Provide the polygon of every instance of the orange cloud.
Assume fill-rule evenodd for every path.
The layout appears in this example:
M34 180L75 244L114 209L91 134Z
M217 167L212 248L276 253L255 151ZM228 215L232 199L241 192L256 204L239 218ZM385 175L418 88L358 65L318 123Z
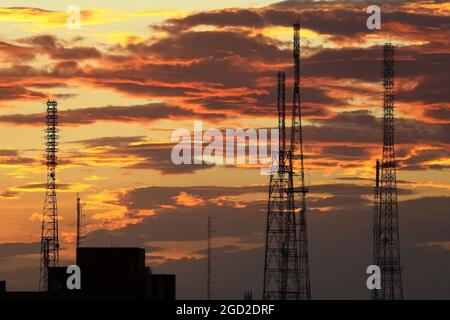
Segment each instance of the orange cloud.
M205 204L205 202L202 198L189 194L185 192L181 192L180 194L172 198L175 200L175 201L177 205L190 207L193 206L200 206Z

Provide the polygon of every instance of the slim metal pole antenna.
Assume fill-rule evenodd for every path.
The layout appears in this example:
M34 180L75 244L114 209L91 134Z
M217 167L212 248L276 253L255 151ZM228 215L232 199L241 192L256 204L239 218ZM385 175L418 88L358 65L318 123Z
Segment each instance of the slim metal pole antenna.
M77 248L81 247L81 242L83 238L83 206L81 202L81 197L80 199L78 192L77 194L77 231L76 246Z
M212 217L208 214L207 221L207 291L206 289L207 300L211 300L212 295L211 286L212 266Z
M379 208L380 200L379 180L380 178L380 163L377 158L376 165L376 172L374 192L374 206L373 229L373 265L377 265L379 261L378 252L379 254L379 238L380 216ZM377 295L377 290L372 290L371 295L372 299L376 299Z

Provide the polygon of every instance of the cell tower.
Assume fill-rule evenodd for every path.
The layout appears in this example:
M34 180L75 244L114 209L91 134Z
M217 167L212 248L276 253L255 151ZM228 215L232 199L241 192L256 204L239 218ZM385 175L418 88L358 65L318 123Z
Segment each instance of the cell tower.
M59 266L59 252L58 229L58 211L56 195L56 174L58 143L58 125L57 102L53 100L48 100L46 104L47 106L46 127L45 131L46 137L46 154L47 176L46 192L43 210L41 236L41 251L39 291L48 291L48 267Z
M294 200L294 204L295 212L298 213L298 257L299 279L299 300L311 300L311 295L309 269L309 258L308 251L307 228L306 193L309 191L305 184L303 146L302 123L302 115L300 93L300 22L299 20L293 26L294 32L294 36L293 40L294 46L293 56L294 60L294 80L293 103L291 137L290 150L292 157L290 172L292 176L293 183L293 187L290 191Z
M211 284L212 284L211 280L212 276L212 217L208 214L207 221L207 283L206 292L207 300L211 300L212 296L212 290Z
M394 49L392 44L388 43L383 47L384 59L383 77L384 97L384 103L383 108L384 112L383 125L383 146L381 168L381 176L376 182L376 191L379 195L375 197L374 250L373 262L381 268L381 289L377 290L373 290L372 298L376 300L403 300L400 256L399 229L397 195L396 168L394 134L394 96L393 92L394 84Z
M83 212L83 206L81 202L81 200L77 192L77 229L76 248L82 247L81 246L81 241L82 241L84 237L83 230L83 217L84 219Z
M277 103L278 115L279 143L279 152L275 160L278 166L276 172L272 172L270 179L266 234L265 266L264 271L263 300L277 300L298 299L298 266L297 245L295 217L293 193L288 191L293 189L289 163L291 163L291 154L289 150L286 150L285 123L285 76L284 72L278 72L278 99Z

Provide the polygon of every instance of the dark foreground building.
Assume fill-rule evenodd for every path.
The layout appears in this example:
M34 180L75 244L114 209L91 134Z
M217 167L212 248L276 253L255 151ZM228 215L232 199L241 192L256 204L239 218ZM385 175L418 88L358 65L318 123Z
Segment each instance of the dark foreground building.
M175 300L176 284L175 275L169 274L153 274L150 268L145 265L145 250L141 248L116 248L82 247L77 249L76 264L81 269L81 289L69 290L66 283L71 274L67 272L67 267L50 267L48 281L49 285L48 292L8 292L0 290L0 298L13 299L101 299L164 300Z

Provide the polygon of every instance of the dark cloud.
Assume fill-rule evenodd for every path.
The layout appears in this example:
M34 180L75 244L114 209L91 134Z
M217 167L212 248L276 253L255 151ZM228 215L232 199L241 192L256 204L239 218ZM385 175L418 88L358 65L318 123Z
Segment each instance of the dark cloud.
M126 206L129 210L144 209L153 209L158 208L164 205L171 205L175 204L174 198L183 192L201 199L210 200L222 196L234 196L258 192L266 192L268 188L267 186L237 187L204 186L200 187L164 187L152 186L150 187L143 187L130 190L119 199L118 203Z
M220 97L210 95L187 99L191 102L199 103L209 109L238 110L243 113L252 114L273 112L269 106L274 105L275 86L261 86L261 78L269 79L274 76L278 68L274 64L276 55L284 65L291 65L290 50L281 50L264 37L259 38L230 31L216 31L217 34L226 34L222 42L222 46L229 46L228 50L219 46L204 47L192 44L199 42L200 44L211 43L208 39L210 32L189 32L178 37L191 37L188 41L197 49L179 50L180 46L172 50L171 46L180 45L177 36L170 37L155 43L151 46L162 45L153 54L152 47L148 46L139 49L135 47L129 49L139 52L159 55L163 58L176 59L196 58L202 60L186 65L147 65L140 71L150 74L160 81L171 82L178 76L190 81L200 81L206 84L205 91L217 90L210 85L216 84L221 86ZM418 79L419 84L413 88L399 87L396 97L398 101L409 102L415 101L428 103L447 102L448 96L442 71L449 64L442 47L432 43L427 45L398 47L396 51L396 74L400 79L397 84L402 84L407 77ZM375 82L380 81L381 60L382 55L380 46L365 48L320 49L303 59L302 76L307 79L321 77L340 79L354 79ZM347 101L356 93L371 99L378 99L379 93L342 85L339 89L347 91L348 98L337 98L333 91L339 87L311 86L303 84L302 97L306 106L306 116L322 115L326 114L320 107L348 106ZM247 88L247 95L224 95L224 89L237 87ZM233 41L225 41L233 34L238 37L249 39L244 51ZM258 52L260 59L266 61L266 69L262 70L256 66L252 52ZM267 91L253 95L252 91L257 89ZM287 68L288 78L291 77L291 68ZM189 91L183 91L183 96ZM165 49L169 52L166 57ZM212 69L217 71L210 73Z
M77 94L72 94L66 93L68 94L61 93L63 94L58 94L52 95L58 100L64 100L76 97L79 95Z
M215 11L199 12L189 15L181 19L170 19L163 25L153 25L152 28L159 30L165 30L172 31L176 28L180 28L183 30L188 29L194 26L203 25L211 25L223 27L236 26L264 27L265 23L259 13L253 10L247 9L224 9Z
M400 162L402 169L407 170L411 170L442 169L446 169L450 167L449 165L440 164L436 164L428 163L438 160L445 160L450 158L450 152L446 149L427 149L423 150L416 151L411 155L405 159Z
M154 186L131 189L125 193L117 200L116 204L124 205L132 212L144 209L154 209L163 208L166 206L174 206L173 210L176 210L184 206L176 204L176 196L177 198L182 192L206 202L223 197L230 197L256 193L265 193L269 190L267 185L259 186L233 187L208 186L196 187L164 187ZM310 186L310 194L312 198L310 207L316 209L320 209L324 207L335 207L339 210L343 210L343 205L349 204L353 209L370 206L372 204L370 200L373 194L373 183L364 184L344 183L335 183ZM408 189L401 187L397 187L398 194L403 195L410 195L415 193L412 189ZM262 204L258 201L252 205L258 206ZM370 178L365 180L365 182L371 182Z
M30 254L34 254L39 253L40 247L40 243L36 242L34 243L1 243L0 246L0 261L6 258L14 257L16 256Z
M139 163L128 166L127 168L134 169L141 169L156 170L163 174L183 174L194 173L195 171L209 169L215 166L214 164L210 165L205 163L199 164L183 164L177 165L173 163L171 156L172 149L176 144L169 143L167 144L144 144L125 147L116 151L120 154L128 155L130 154L135 155L140 157L144 157L145 160L139 162Z
M229 45L230 49L221 51L222 57L203 55L208 53L199 53L195 56L193 52L178 52L180 59L186 59L185 55L191 55L198 60L188 64L171 63L151 64L146 64L140 67L139 80L143 77L150 77L156 81L167 83L173 86L177 86L180 79L183 79L183 84L187 82L191 83L192 95L201 92L206 93L217 92L218 96L226 98L227 89L240 88L248 88L250 92L257 87L257 82L259 78L268 76L275 78L277 69L268 66L269 70L260 69L253 66L251 59L245 56L245 52L233 52L240 49L234 47L232 43L227 43L222 46ZM249 40L249 46L244 50L257 52L254 44L257 43ZM108 76L123 78L128 70L124 70ZM204 34L197 35L198 42L207 41L206 37L203 39ZM165 52L158 52L162 55ZM277 50L274 46L272 50ZM196 45L193 42L191 46ZM198 84L202 85L198 88ZM236 57L239 54L240 58Z
M314 142L354 143L382 143L382 119L374 117L366 110L360 110L356 111L348 111L337 114L333 118L312 120L314 125L304 125L305 141ZM437 143L450 144L450 125L446 124L436 124L428 123L413 119L398 118L396 121L396 143L401 144L428 143Z
M137 163L130 165L125 162L123 168L132 169L157 170L162 174L189 174L199 170L211 169L215 165L205 164L183 164L177 165L173 163L171 156L175 143L146 143L144 137L104 137L99 138L69 142L72 143L79 143L89 148L100 147L108 147L103 150L97 150L96 157L100 159L109 157L124 158L133 156L140 159ZM82 151L71 151L71 158L76 159L72 162L75 164L83 164L85 156L90 159L91 155Z
M146 136L132 136L128 137L118 136L113 137L103 137L81 140L67 142L70 143L75 143L84 145L84 146L92 148L93 147L120 147L127 146L131 143L140 143L146 140Z
M217 254L222 254L230 252L234 252L239 251L240 247L233 245L226 245L228 246L214 247L214 253ZM193 254L198 254L204 256L205 256L208 254L208 250L207 249L203 249L198 251L193 252Z
M97 59L101 57L101 53L97 49L93 47L70 47L69 43L60 39L53 35L47 34L45 35L39 35L28 38L22 39L20 41L25 44L30 45L36 50L38 50L38 53L47 55L56 60L76 60L93 59Z
M184 97L189 95L193 93L199 93L200 89L187 86L177 85L176 86L170 85L155 85L139 83L131 83L127 81L108 80L100 78L94 81L96 85L102 86L116 90L127 94L136 96L157 97Z
M439 106L424 110L424 115L438 121L445 121L450 122L450 107L444 106Z
M29 183L31 184L22 185L15 187L18 189L25 189L29 190L36 189L46 189L47 185L48 184L42 183ZM56 184L56 187L61 190L69 190L72 185L71 184L63 183L60 183Z
M206 119L221 119L226 116L222 114L206 113L201 113L191 110L179 107L167 105L163 103L150 103L150 104L130 106L110 106L95 108L69 109L70 110L59 111L60 126L69 125L91 124L98 121L125 122L150 122L163 119L184 119L194 117ZM0 116L0 122L13 123L23 125L36 125L43 126L45 119L45 113L35 114L28 114L4 115Z
M312 194L327 194L341 196L373 196L373 184L366 184L344 183L332 183L330 184L325 184L313 186L310 187ZM412 189L398 188L397 190L399 194L407 195L416 193Z
M291 63L291 57L288 50L277 50L266 38L251 36L244 31L239 32L226 30L207 32L193 32L191 28L199 25L230 26L252 27L258 30L263 27L280 26L290 27L297 16L301 17L303 27L338 38L345 37L354 42L359 33L367 36L365 7L361 8L361 3L346 2L345 8L336 6L334 2L330 3L302 1L302 6L297 2L286 1L269 7L256 9L228 9L195 13L179 19L168 20L162 28L168 30L186 30L144 48L146 53L156 47L155 54L168 58L196 58L207 59L212 56L216 59L237 55L252 62L256 59L273 62L280 61L286 64ZM433 12L425 12L413 13L404 9L400 3L396 4L383 2L383 22L386 28L394 28L396 32L411 40L417 40L424 36L429 43L416 46L399 46L396 51L396 72L399 77L421 77L418 86L412 89L404 89L397 93L397 100L410 102L417 101L428 103L448 102L448 91L442 70L448 69L448 61L445 46L440 41L441 34L449 31L448 19ZM315 49L312 55L303 59L302 72L303 77L329 77L337 79L355 79L375 82L380 80L381 58L381 49L377 46L366 48L351 48ZM258 112L263 107L273 103L259 99L250 102L233 97L220 99L201 98L194 100L209 108L232 109L243 104L242 111L250 114ZM269 45L246 44L246 50L241 50L240 41L230 41L229 37L237 37L241 39L250 38ZM319 101L307 87L303 98L317 104L327 104ZM204 47L206 43L210 44L209 37L216 34L221 35L220 45ZM188 50L182 50L185 39L191 44L198 43ZM390 24L392 21L407 26L403 29ZM325 94L334 102L339 101L330 94ZM377 94L371 93L369 98L378 98ZM252 75L248 83L259 76ZM356 88L346 88L350 92L355 92ZM244 77L236 76L240 83ZM258 57L254 57L253 51L259 53ZM413 35L410 28L417 28ZM426 35L421 31L425 29L429 30ZM233 42L232 48L226 44ZM367 5L373 4L367 0ZM273 97L272 91L269 97Z
M276 88L273 86L265 88L265 93L242 95L233 95L225 97L206 97L187 99L190 103L197 103L208 109L216 112L221 110L228 111L237 112L241 114L255 116L272 116L275 114L276 96ZM333 107L339 107L346 104L345 100L338 98L330 97L326 89L316 88L305 86L302 87L303 101L302 111L304 116L308 118L320 118L327 117L330 113L328 108ZM275 81L275 73L271 75ZM286 108L290 109L289 103ZM288 87L288 90L292 89Z
M35 53L31 51L27 48L19 46L2 41L0 41L0 53L3 53L5 57L1 57L3 58L7 61L18 62L25 62L34 59L35 55Z
M115 243L142 244L142 240L149 241L201 241L205 239L205 233L206 217L212 213L215 218L215 224L221 227L215 231L215 237L227 236L232 237L245 237L255 233L260 233L264 222L265 216L263 212L266 205L262 203L250 204L244 208L236 208L226 205L217 205L212 203L208 203L202 206L191 207L185 206L179 206L178 209L160 209L156 215L144 218L141 223L127 226L126 229L120 229L113 231L100 230L89 234L86 238L86 245L107 245L106 239L112 239Z
M423 244L430 242L440 242L449 241L449 234L448 234L450 218L448 210L450 206L450 197L440 196L434 197L423 197L401 202L399 204L399 211L402 215L401 226L401 230L405 230L405 242L417 242ZM439 224L435 222L439 220Z
M87 81L93 85L115 90L125 94L143 97L181 97L184 101L199 104L204 108L215 111L220 110L250 115L257 114L264 116L272 114L275 97L275 85L269 85L267 79L273 78L277 70L286 67L290 78L292 58L291 49L281 49L280 43L268 37L240 30L227 29L211 31L191 31L171 33L164 38L132 44L122 49L121 55L129 60L129 64L119 63L111 67L81 67L79 61L84 58L103 59L89 48L78 47L74 48L68 43L49 35L43 35L24 39L23 42L40 48L46 46L53 50L55 62L51 71L36 70L28 66L15 66L1 71L0 76L19 82L17 76L73 79ZM402 46L397 49L397 75L402 78L413 77L420 83L414 88L402 87L396 92L398 101L430 103L448 103L448 96L442 72L448 64L445 46L431 39L427 44L415 46ZM375 82L380 80L381 61L381 51L379 47L359 48L346 47L333 49L315 48L302 60L302 78L307 79L321 77L336 79L351 79ZM165 25L170 26L179 23L194 26L198 23L238 24L242 16L250 15L269 25L277 25L282 22L287 26L292 24L297 13L281 8L295 5L288 2L278 7L242 10L223 10L194 14L180 20L168 20ZM369 99L378 98L378 93L356 88L350 85L340 87L349 97L337 96L333 90L338 87L310 85L304 80L302 89L305 117L324 117L329 115L329 107L348 107L348 100L353 98L352 94L364 95ZM315 20L319 26L329 25L331 35L354 29L353 23L360 23L354 18L355 14L364 19L367 14L354 9L335 9L332 4L308 3L307 7L328 8L323 12L319 10L305 10L302 17L306 25ZM41 93L27 92L15 95L19 99L43 97ZM143 63L141 57L154 57L156 62ZM3 88L14 95L17 85ZM262 26L251 19L244 23L254 24L258 29ZM361 28L365 28L365 23L361 23Z
M329 157L337 160L360 159L366 159L369 155L369 150L363 147L345 146L327 146L322 148L321 152L320 157Z
M441 71L436 71L432 74L430 73L427 77L423 78L417 86L410 90L399 93L399 99L409 102L421 102L427 104L450 104L450 97L448 93L448 88L446 84L450 81L450 75L446 74L441 74ZM446 62L436 63L435 68L447 69L450 68L450 64L448 56L442 56L442 60L446 59ZM431 115L436 114L444 115L444 119L440 120L445 120L446 115L448 120L448 106L447 109L447 115L442 108L436 112L436 108L430 107ZM426 115L428 110L425 108L424 113ZM423 67L428 69L426 65L422 65ZM433 73L433 70L428 71ZM419 63L418 67L420 67Z
M17 150L7 149L0 149L0 157L14 157L19 155L19 152Z
M20 194L21 193L17 191L7 190L3 192L0 195L0 197L8 199L13 199L19 196Z
M0 86L0 100L6 101L17 100L41 100L45 99L46 96L42 93L24 88L16 87Z
M41 48L51 49L55 49L58 45L59 41L57 37L52 35L36 35L38 36L33 36L29 38L25 39L22 40L23 43L31 44Z
M342 181L373 181L373 179L360 177L339 177L334 179L337 179L335 180Z
M448 30L449 24L447 17L430 12L417 12L407 11L402 7L402 3L393 1L380 3L372 1L333 1L325 2L303 1L283 1L266 7L255 9L227 9L194 13L182 18L169 20L162 26L152 26L156 29L170 31L188 30L196 26L207 25L221 27L245 27L259 29L265 27L281 26L288 27L300 16L302 27L310 29L323 34L330 34L335 36L354 36L361 33L367 33L366 20L368 16L366 9L369 5L378 4L382 8L384 28L391 30L396 27L389 25L393 22L419 29L426 29L432 32L444 29ZM337 2L345 2L345 7L336 5ZM404 30L405 34L408 28Z
M327 77L343 79L358 79L368 81L378 81L380 78L381 62L376 62L382 58L381 52L381 48L377 47L369 48L353 48L331 49L325 49L321 50L309 57L304 58L302 71L304 77Z
M30 165L36 163L35 159L23 157L21 156L19 151L18 150L6 149L0 149L0 164L9 165L18 165L16 164L25 165Z
M39 268L38 261L36 261L37 265L36 267L15 268L15 269L3 271L1 272L2 280L6 279L6 291L38 291Z
M53 68L53 72L57 75L63 77L63 76L70 77L76 76L82 73L82 69L81 69L76 61L64 61L57 63Z
M213 266L214 270L212 290L213 292L213 299L243 299L243 292L250 289L253 291L253 299L261 299L262 295L262 286L264 258L264 250L260 248L252 250L242 250L234 252L223 253L214 251L214 255ZM178 260L171 259L161 265L157 265L153 268L156 273L177 273L177 299L206 299L205 292L206 284L205 280L206 264L206 259L183 258Z
M165 38L146 47L135 45L129 45L131 51L150 54L167 59L179 59L210 58L220 59L232 56L236 56L255 61L270 61L274 62L281 61L286 57L289 51L282 52L276 45L276 41L260 36L251 36L237 32L221 31L204 31L200 32L190 32L178 33L171 37Z

